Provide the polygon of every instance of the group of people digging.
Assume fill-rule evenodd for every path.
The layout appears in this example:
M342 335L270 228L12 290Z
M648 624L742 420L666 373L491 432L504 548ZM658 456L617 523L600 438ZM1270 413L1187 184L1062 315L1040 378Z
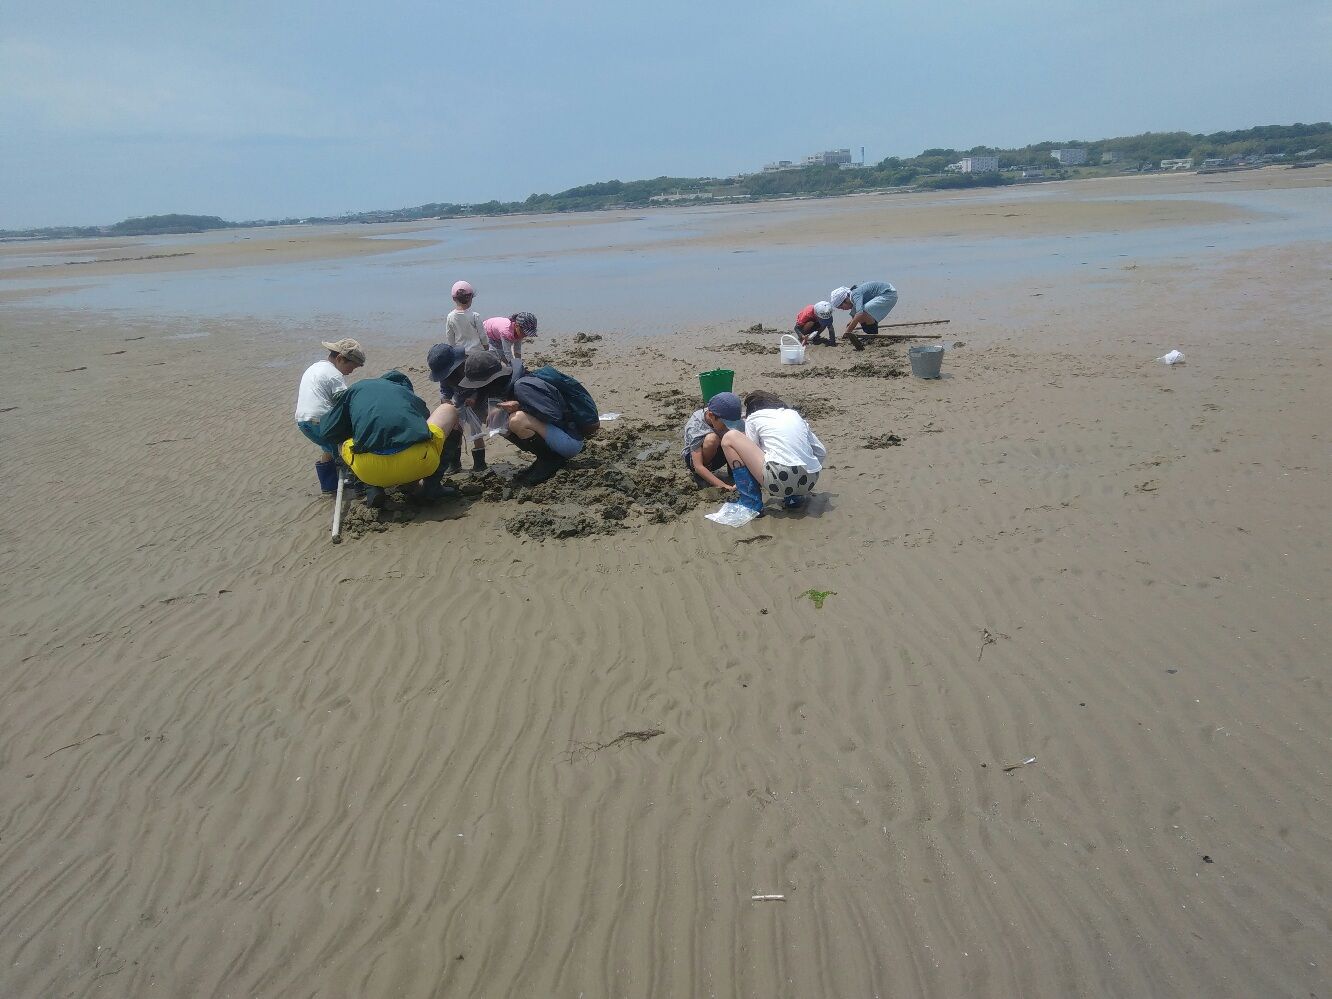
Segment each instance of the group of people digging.
M844 310L852 312L844 331L846 338L857 351L864 349L862 337L878 335L878 325L897 305L898 293L894 286L887 282L868 282L860 285L842 286L834 289L829 299L806 306L797 315L793 331L803 345L820 344L837 345L833 310Z
M383 506L388 488L403 487L427 502L452 494L443 477L461 471L463 446L470 450L472 471L486 471L486 441L497 434L533 456L532 464L513 477L516 484L535 485L551 477L601 429L595 400L577 380L549 365L529 373L522 359L522 342L536 335L537 319L527 311L483 321L470 308L475 292L466 281L453 285L454 308L446 320L446 342L433 345L426 356L430 379L439 386L439 401L432 407L416 393L408 376L397 370L347 386L346 377L366 363L364 349L352 338L322 343L329 356L306 369L301 380L295 414L298 429L321 450L315 468L322 491L333 492L344 471L371 507ZM683 459L696 484L737 493L739 502L759 512L768 501L790 508L801 507L816 485L827 451L801 415L772 393L758 390L741 397L730 391L715 394L685 422ZM829 299L801 310L795 330L803 342L835 344L833 309L852 312L844 333L857 349L864 349L856 330L871 336L898 300L896 290L884 281L835 289Z
M549 478L584 447L584 441L601 429L595 401L579 381L549 365L529 374L521 358L522 343L536 334L536 317L524 312L483 322L469 308L474 292L465 281L453 285L454 308L445 324L448 342L433 345L426 356L431 378L439 386L439 400L433 409L416 393L408 376L396 370L348 386L345 378L367 361L361 345L352 338L322 343L329 356L306 369L299 386L295 417L298 428L322 452L314 465L322 491L334 492L343 469L371 507L383 506L388 488L403 487L425 501L440 499L453 491L442 483L446 474L460 470L463 444L470 445L473 470L484 471L486 438L499 434L534 457L531 465L515 476L515 483L534 485Z

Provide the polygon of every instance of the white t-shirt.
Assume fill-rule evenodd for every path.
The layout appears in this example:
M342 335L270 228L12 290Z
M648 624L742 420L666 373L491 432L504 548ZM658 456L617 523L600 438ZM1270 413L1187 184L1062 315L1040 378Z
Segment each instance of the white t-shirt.
M448 315L446 322L446 339L451 346L462 346L466 352L478 347L488 349L489 343L482 326L482 320L477 312L454 309Z
M312 365L304 372L300 384L295 412L295 421L318 421L331 409L334 396L348 387L343 376L330 360L322 360Z
M798 412L792 409L762 409L745 417L745 433L763 450L766 461L794 467L802 466L811 473L822 469L821 460L828 452Z

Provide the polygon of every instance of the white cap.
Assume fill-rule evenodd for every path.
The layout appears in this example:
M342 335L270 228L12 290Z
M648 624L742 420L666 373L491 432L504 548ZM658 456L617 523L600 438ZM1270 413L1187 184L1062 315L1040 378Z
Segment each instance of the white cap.
M839 308L847 302L851 296L851 288L843 286L834 290L830 295L831 305L835 308Z
M827 301L820 301L815 304L814 309L816 316L823 320L827 320L831 318L833 313L833 307L831 303Z

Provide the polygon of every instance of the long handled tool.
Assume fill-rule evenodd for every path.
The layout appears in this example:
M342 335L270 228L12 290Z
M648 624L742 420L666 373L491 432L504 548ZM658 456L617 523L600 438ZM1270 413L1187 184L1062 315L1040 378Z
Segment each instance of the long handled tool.
M950 323L951 319L942 319L940 320L920 321L878 325L879 330L921 326L928 326L946 324ZM920 336L928 336L925 333Z
M345 479L345 474L339 469L338 481L331 533L331 542L335 544L340 543L341 539L340 534L343 495Z

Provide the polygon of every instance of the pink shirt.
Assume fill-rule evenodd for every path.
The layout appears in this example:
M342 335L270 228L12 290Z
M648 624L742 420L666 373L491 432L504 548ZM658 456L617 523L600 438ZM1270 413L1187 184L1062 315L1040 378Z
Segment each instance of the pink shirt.
M512 342L523 339L521 334L517 332L511 320L507 317L492 317L484 321L483 326L489 340L496 343L503 341Z

